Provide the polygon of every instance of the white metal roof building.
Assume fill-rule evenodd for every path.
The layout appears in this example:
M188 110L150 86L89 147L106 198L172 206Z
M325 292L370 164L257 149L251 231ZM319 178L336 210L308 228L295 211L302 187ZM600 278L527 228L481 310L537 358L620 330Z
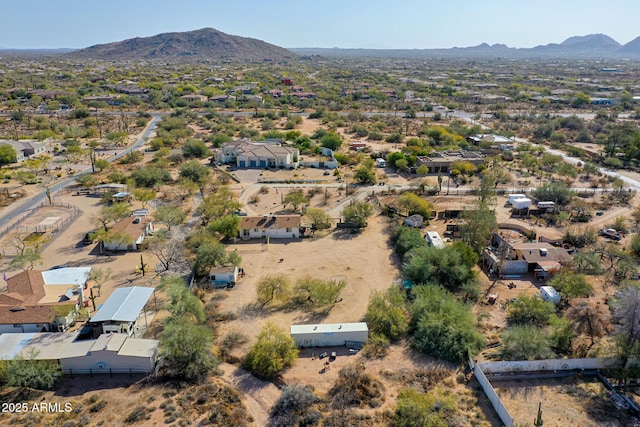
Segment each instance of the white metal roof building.
M365 343L368 339L368 325L364 322L356 323L326 324L291 325L290 330L291 336L298 347L344 346L350 343Z
M102 306L90 320L91 323L110 322L134 322L155 290L155 288L145 287L134 287L117 288Z
M0 335L0 359L12 360L18 356L28 359L32 357L38 360L57 360L64 374L109 373L145 373L153 370L157 354L159 341L154 340L130 338L125 334L104 334L95 340L88 340L74 341L76 334L66 333L17 333Z
M45 285L70 285L75 284L80 285L84 285L88 279L92 267L67 267L65 268L61 268L44 271L42 273Z

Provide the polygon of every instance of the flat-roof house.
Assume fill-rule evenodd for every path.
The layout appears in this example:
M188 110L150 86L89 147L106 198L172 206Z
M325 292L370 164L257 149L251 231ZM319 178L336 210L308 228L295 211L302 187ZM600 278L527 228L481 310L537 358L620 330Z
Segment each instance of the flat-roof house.
M448 151L435 152L430 156L419 156L417 159L417 166L427 166L430 173L449 173L452 164L456 162L465 161L469 162L477 166L485 163L485 158L481 153L461 150L452 150Z
M186 95L180 96L179 100L180 99L188 101L197 101L204 102L208 101L208 97L204 95L198 94L188 94Z
M262 216L245 216L241 218L239 234L241 239L246 240L254 238L300 238L301 215L264 215Z
M252 142L245 140L239 140L223 144L221 149L216 155L216 160L222 163L235 163L238 168L283 168L292 169L297 167L299 160L300 154L298 149L291 147L284 147L277 143L262 143Z
M126 241L119 238L112 241L107 241L103 242L103 249L113 251L133 251L138 250L140 246L146 237L153 234L154 228L152 220L146 217L135 216L131 216L121 220L112 227L112 231L117 232L119 235L128 237Z
M91 317L90 322L94 327L102 328L102 333L123 333L129 335L134 334L138 317L156 288L134 286L114 289L114 291L96 313Z
M12 360L18 357L57 361L62 369L63 374L134 373L148 373L154 369L157 357L159 341L155 340L131 338L124 334L104 334L94 340L75 340L77 334L32 333L0 334L0 359Z

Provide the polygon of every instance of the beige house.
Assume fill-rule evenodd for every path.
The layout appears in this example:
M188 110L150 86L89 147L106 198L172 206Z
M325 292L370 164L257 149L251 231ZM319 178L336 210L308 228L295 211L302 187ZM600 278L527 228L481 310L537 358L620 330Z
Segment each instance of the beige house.
M276 143L267 142L263 143L252 142L243 140L229 142L223 145L221 149L216 155L216 160L226 164L233 163L239 168L280 168L293 169L298 166L300 154L298 149L291 147L286 147Z

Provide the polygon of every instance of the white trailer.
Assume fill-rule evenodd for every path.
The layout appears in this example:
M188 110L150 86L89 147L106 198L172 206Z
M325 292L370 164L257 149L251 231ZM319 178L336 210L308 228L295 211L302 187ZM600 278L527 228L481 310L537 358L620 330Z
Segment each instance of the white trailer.
M526 209L530 208L532 203L531 199L527 198L517 198L519 199L515 199L512 201L512 205L513 209Z
M543 300L553 302L554 304L558 304L559 303L561 298L560 294L556 291L554 287L550 286L542 286L540 289L540 294Z
M377 167L382 168L386 167L386 160L385 160L381 158L377 158L375 159L376 165Z
M537 203L537 207L540 209L550 209L555 207L555 202L549 201L543 201Z
M325 324L291 325L290 330L291 336L297 347L316 347L343 346L349 343L366 343L368 339L368 325L364 322L357 323Z
M425 239L429 245L439 249L445 249L445 244L444 242L438 233L434 231L428 231L425 236Z
M515 199L527 198L525 194L511 194L508 196L507 205L511 205Z

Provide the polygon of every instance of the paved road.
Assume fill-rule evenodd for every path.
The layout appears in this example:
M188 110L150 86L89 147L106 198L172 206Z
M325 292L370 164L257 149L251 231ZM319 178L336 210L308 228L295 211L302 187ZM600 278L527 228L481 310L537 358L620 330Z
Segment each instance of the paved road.
M33 195L9 206L0 212L0 229L4 228L23 213L34 208L46 199L46 190ZM143 145L149 136L155 129L163 114L155 113L152 116L152 121L148 124L147 128L137 141L116 155L112 156L107 159L110 162L117 160ZM74 176L65 179L50 187L50 191L52 195L64 188L69 186L75 183L78 175L89 173L92 167L88 166Z

